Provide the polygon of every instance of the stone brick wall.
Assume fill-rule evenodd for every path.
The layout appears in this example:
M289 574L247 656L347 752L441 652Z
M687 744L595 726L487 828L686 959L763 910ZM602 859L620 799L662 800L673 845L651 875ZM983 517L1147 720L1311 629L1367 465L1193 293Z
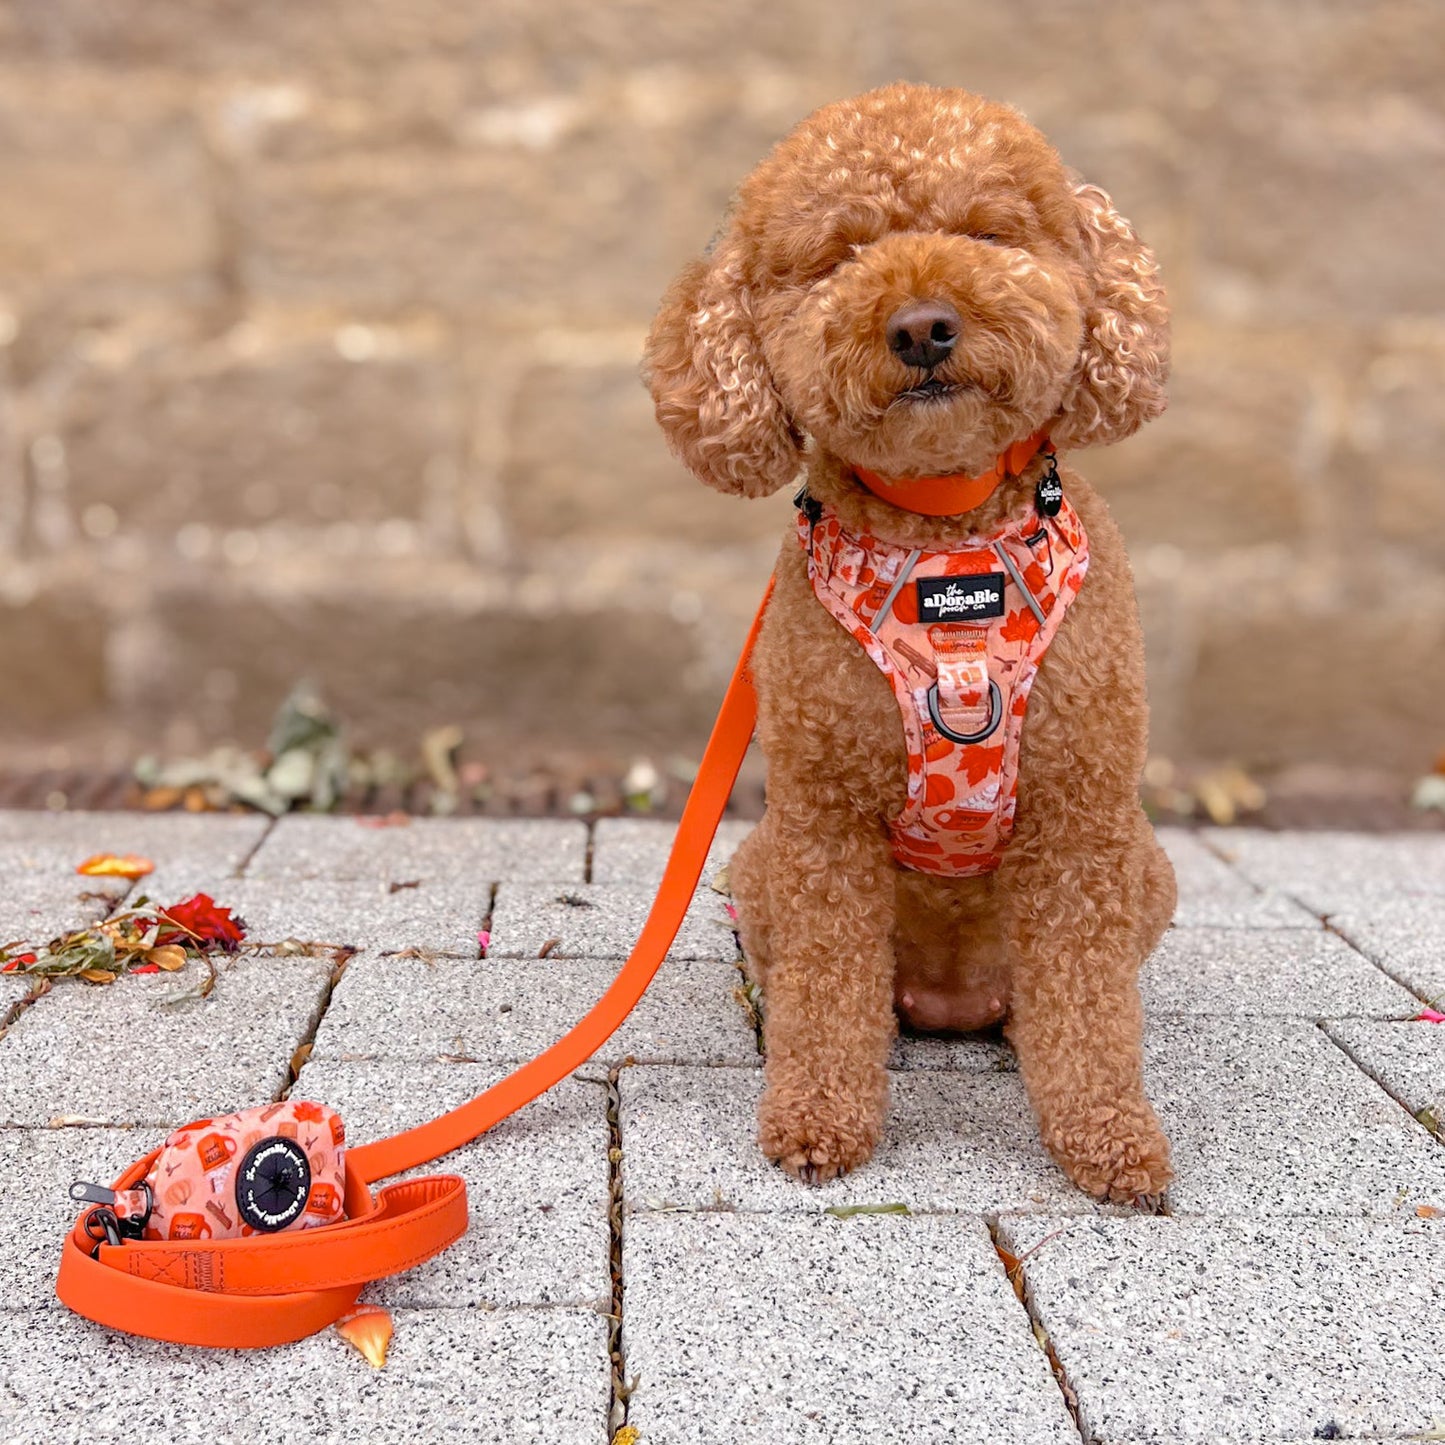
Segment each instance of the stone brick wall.
M0 0L0 750L116 758L135 748L254 738L297 675L313 674L364 739L406 741L425 725L458 720L482 748L696 749L771 558L787 499L747 505L705 493L668 459L634 370L643 332L664 283L709 238L735 181L802 114L824 100L900 76L969 86L1017 103L1131 216L1161 254L1177 311L1177 379L1168 416L1135 441L1087 459L1129 535L1146 615L1160 751L1265 766L1303 759L1420 768L1445 740L1445 497L1441 394L1445 373L1445 7L1430 0L1165 0L938 4L903 0Z

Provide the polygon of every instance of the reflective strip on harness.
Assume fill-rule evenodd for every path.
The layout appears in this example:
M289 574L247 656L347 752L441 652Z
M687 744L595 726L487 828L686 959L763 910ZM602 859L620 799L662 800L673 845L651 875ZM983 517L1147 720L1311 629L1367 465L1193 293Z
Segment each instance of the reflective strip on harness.
M1020 745L1028 697L1041 660L1084 579L1088 563L1088 542L1078 517L1066 499L1056 517L1042 519L1031 509L994 532L947 551L916 551L844 530L833 510L824 507L814 523L800 516L799 533L816 596L888 678L899 706L908 756L908 794L903 812L889 824L895 859L903 866L940 876L959 877L986 873L997 867L1013 829Z

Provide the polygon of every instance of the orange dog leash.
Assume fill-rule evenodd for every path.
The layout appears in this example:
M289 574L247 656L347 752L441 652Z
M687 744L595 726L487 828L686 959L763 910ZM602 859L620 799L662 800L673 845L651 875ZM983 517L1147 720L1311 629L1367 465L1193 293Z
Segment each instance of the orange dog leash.
M333 1323L351 1308L364 1285L420 1264L457 1240L468 1226L465 1187L460 1177L446 1174L389 1184L372 1196L373 1182L446 1155L470 1142L562 1080L594 1055L631 1012L656 974L687 911L756 722L756 699L749 671L750 656L773 589L770 581L745 642L688 798L656 898L633 951L601 999L561 1040L468 1103L420 1126L347 1152L344 1220L320 1228L235 1239L98 1242L86 1228L93 1210L82 1215L64 1242L56 1293L69 1308L105 1326L166 1341L222 1347L255 1347L296 1341ZM158 1150L131 1165L112 1186L118 1191L139 1186L157 1157Z

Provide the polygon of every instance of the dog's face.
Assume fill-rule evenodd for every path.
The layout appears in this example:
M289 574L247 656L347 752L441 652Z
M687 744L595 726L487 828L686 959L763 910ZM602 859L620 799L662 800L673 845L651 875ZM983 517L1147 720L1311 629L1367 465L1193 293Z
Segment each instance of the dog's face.
M1152 258L1100 190L1071 182L1051 146L1014 111L958 91L896 85L810 116L748 179L712 257L687 269L667 297L649 339L647 365L660 423L683 459L705 482L755 496L785 485L797 471L804 433L832 455L890 476L983 472L1003 448L1043 427L1060 448L1117 440L1163 409L1168 319Z

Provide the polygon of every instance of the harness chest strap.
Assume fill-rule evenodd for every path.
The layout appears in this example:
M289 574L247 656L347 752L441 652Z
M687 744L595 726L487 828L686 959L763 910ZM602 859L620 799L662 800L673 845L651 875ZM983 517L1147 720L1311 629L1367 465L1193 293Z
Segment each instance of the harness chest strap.
M467 1144L532 1100L591 1058L631 1012L659 968L687 910L756 722L756 698L749 672L750 657L773 589L770 581L745 642L688 798L655 901L632 953L598 1003L557 1043L468 1103L417 1128L352 1149L346 1154L345 1220L321 1228L216 1241L177 1240L95 1244L80 1218L65 1240L57 1281L57 1296L74 1311L111 1328L173 1342L222 1347L256 1347L296 1341L335 1322L354 1304L362 1286L430 1259L462 1235L467 1225L465 1186L460 1177L444 1174L390 1184L372 1196L371 1183L441 1157ZM131 1165L112 1186L118 1191L140 1187L158 1151Z
M992 532L937 551L904 548L869 535L848 533L832 510L804 497L798 529L814 594L887 678L898 705L908 763L906 804L889 825L895 860L905 867L943 877L975 876L996 869L1014 828L1020 746L1027 702L1038 667L1088 569L1088 544L1081 521L1061 495L1049 509L1010 517Z

